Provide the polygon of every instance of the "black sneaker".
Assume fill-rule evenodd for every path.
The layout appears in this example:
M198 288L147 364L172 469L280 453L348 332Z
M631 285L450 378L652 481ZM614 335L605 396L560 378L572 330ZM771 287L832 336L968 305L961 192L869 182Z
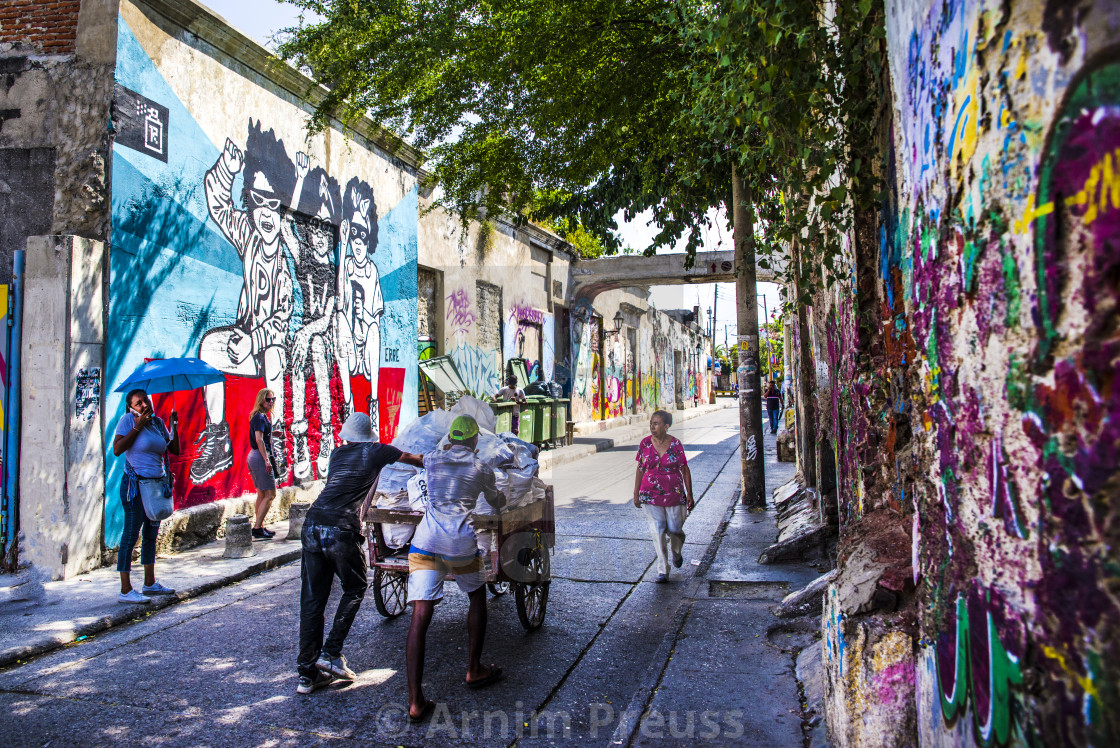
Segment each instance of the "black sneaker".
M232 446L230 440L228 423L224 421L216 424L209 422L196 442L196 456L190 468L190 476L193 483L197 485L201 485L217 474L229 468L232 464Z
M265 528L253 528L250 533L254 539L265 540L273 539L275 533Z
M309 694L318 689L331 683L334 679L334 675L320 671L316 671L315 675L311 676L300 675L299 682L297 689L297 693L302 694Z

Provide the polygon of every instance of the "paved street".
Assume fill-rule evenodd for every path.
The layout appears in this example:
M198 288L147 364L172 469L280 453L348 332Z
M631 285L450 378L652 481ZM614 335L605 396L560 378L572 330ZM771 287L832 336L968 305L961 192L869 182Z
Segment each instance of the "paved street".
M520 627L512 597L492 599L485 661L503 665L507 678L491 688L471 692L463 684L466 660L466 597L452 587L437 611L429 635L425 690L440 705L431 723L412 727L405 723L404 647L409 615L384 621L368 596L347 642L346 654L360 677L354 684L334 686L309 696L297 696L294 664L298 626L299 564L291 564L151 615L0 673L0 731L6 744L25 745L101 745L142 740L151 745L312 745L356 742L365 745L521 745L609 743L671 627L682 625L675 613L685 597L695 593L694 575L714 535L722 528L738 482L737 413L730 408L680 425L670 431L686 444L699 503L686 524L685 564L668 585L653 585L654 556L644 512L630 506L636 445L621 446L554 469L545 479L556 486L558 534L546 625L530 635ZM796 713L796 685L788 672L783 697ZM789 737L800 736L797 715L790 719ZM693 611L689 626L704 624ZM782 674L764 669L768 680Z

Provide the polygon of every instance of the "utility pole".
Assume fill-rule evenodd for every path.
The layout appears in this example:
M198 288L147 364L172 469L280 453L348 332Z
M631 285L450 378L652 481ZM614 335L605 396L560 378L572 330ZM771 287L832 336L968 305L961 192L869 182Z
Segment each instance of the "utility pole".
M772 378L771 364L772 358L772 347L769 334L768 323L769 317L766 297L765 294L758 294L757 297L762 299L763 313L763 322L759 329L763 332L762 336L765 341L766 347L766 352L767 370L768 374L767 379Z
M756 272L750 190L741 178L737 165L732 164L732 206L735 264L738 335L738 368L741 462L741 501L745 506L765 507L765 478L760 386Z
M715 351L716 344L715 339L718 309L719 287L716 283L713 287L713 304L711 318L711 335L710 335L713 365L710 381L714 381L714 371ZM709 404L714 404L716 403L714 386L710 386Z
M796 322L798 329L797 364L797 399L800 421L797 425L798 455L801 471L807 486L816 488L816 449L815 392L806 305L800 302L801 287L797 280L802 277L806 270L801 265L801 253L799 242L795 240L791 245L791 256L794 272L794 297L797 309Z

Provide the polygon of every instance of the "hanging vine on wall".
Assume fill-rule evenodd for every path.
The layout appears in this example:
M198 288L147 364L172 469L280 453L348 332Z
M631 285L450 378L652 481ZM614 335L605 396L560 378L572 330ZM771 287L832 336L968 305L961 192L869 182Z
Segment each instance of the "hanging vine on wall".
M756 215L756 249L761 267L769 267L797 240L804 254L797 286L803 292L799 302L807 304L813 290L847 275L841 264L843 236L853 228L856 212L879 204L879 181L871 167L878 159L874 128L877 120L883 64L884 17L882 4L868 0L839 0L827 3L810 0L727 0L683 3L675 10L692 63L674 73L681 78L679 127L700 130L711 147L698 159L698 169L713 168L734 160L751 189ZM797 273L799 268L790 266L785 273Z

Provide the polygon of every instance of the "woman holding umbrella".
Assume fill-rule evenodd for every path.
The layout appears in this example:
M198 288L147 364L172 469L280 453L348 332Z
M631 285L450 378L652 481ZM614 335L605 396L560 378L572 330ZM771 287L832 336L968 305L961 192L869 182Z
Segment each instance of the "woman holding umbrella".
M124 508L124 527L118 552L117 568L121 579L121 589L118 601L122 603L150 603L149 595L173 595L174 591L156 582L154 568L156 540L161 522L147 517L140 495L139 482L141 478L156 479L166 477L166 453L179 454L180 446L177 424L177 414L174 410L170 416L170 431L161 419L155 416L148 394L142 389L134 389L126 395L127 411L118 422L113 442L113 452L115 456L125 455L125 476L121 483L120 497ZM132 587L130 575L132 553L141 531L143 536L141 547L141 563L144 569L144 584L140 593Z
M199 359L185 358L151 359L138 367L116 388L116 392L127 392L125 403L127 410L118 423L113 442L114 456L125 455L125 475L121 482L120 494L124 510L124 528L118 553L118 570L121 575L121 593L118 600L123 603L149 603L148 594L174 594L172 590L156 582L154 572L155 547L160 521L148 520L140 493L140 478L159 478L168 475L167 452L178 455L180 451L177 413L173 409L170 415L170 431L160 418L155 417L148 393L164 393L197 389L224 380L223 374ZM144 567L144 585L141 593L133 590L130 579L131 554L141 530L143 534L141 549L141 562Z

